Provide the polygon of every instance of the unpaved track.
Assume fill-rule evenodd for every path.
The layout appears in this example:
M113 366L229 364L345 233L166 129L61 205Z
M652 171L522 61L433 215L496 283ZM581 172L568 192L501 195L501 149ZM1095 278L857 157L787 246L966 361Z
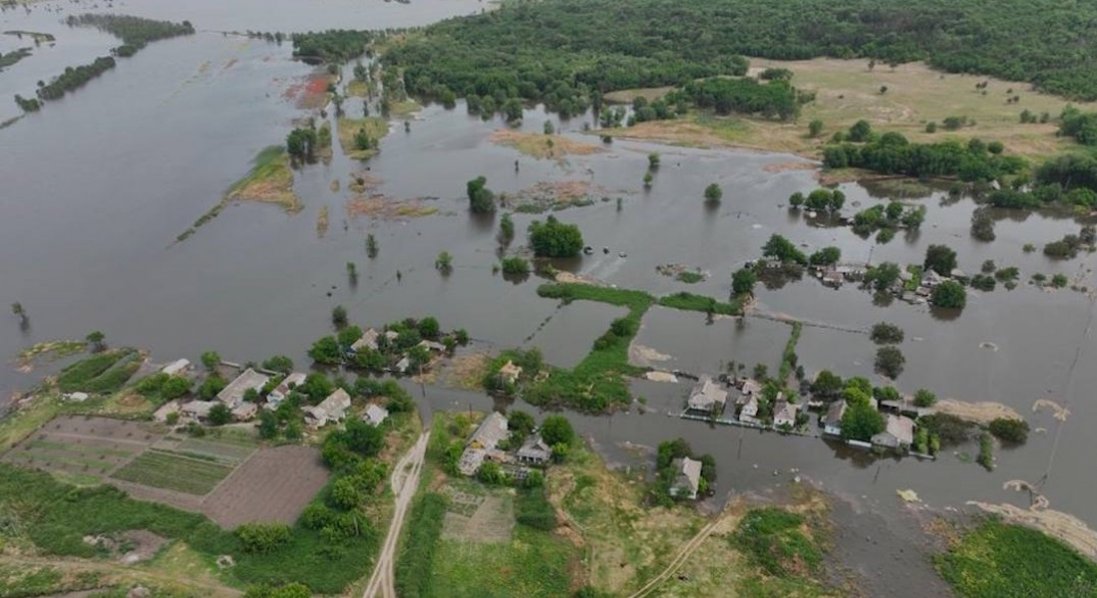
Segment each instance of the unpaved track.
M662 572L650 580L636 592L630 595L630 598L641 598L649 595L665 581L671 577L675 572L709 536L719 524L723 518L721 517L702 528L697 534L686 543L673 560Z
M397 463L390 480L392 490L396 498L395 510L383 547L364 593L364 598L397 598L394 582L394 566L396 549L405 516L417 489L430 433L428 430L422 434L415 444Z

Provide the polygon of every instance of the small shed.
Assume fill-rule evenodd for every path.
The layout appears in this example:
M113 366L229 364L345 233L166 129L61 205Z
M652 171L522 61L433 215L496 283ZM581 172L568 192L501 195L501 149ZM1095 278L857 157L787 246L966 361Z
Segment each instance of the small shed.
M377 426L384 422L389 415L388 410L376 404L371 403L371 404L367 406L364 413L363 412L362 420L370 425Z

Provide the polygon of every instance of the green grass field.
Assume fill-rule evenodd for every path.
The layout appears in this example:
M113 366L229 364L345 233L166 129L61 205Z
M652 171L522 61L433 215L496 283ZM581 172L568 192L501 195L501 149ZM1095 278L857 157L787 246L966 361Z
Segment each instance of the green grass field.
M968 533L947 552L937 557L936 564L941 574L953 587L958 595L968 598L1054 598L1070 596L1097 596L1097 565L1058 540L1032 529L995 520L987 520Z
M570 577L569 564L575 548L566 541L547 532L535 530L519 524L512 540L507 543L483 543L447 540L441 540L433 560L431 591L430 596L461 598L520 596L528 598L565 596L569 594Z
M113 478L152 487L161 488L198 495L203 495L209 492L232 471L232 467L209 461L200 460L181 455L149 450L139 456L131 462L113 474Z

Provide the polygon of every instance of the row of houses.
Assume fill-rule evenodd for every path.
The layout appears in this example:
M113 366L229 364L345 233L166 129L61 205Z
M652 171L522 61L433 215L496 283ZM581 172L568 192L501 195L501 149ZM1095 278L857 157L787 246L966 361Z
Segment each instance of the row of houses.
M156 413L159 420L175 409L183 417L192 421L204 422L208 420L210 412L215 405L223 403L230 411L235 422L247 422L255 418L260 407L271 410L276 409L288 398L292 390L306 381L306 374L298 372L290 373L263 397L262 392L270 384L271 377L248 367L220 391L213 401L194 400L172 407L166 406ZM309 405L302 409L306 426L315 429L344 420L352 404L351 396L343 388L338 388L316 405ZM379 426L388 416L388 411L376 404L370 404L362 415L365 422ZM253 391L263 402L247 400L249 391Z
M499 412L492 411L482 421L470 437L458 462L458 472L470 477L476 474L486 460L507 466L519 479L529 472L525 468L529 466L542 467L548 464L552 456L552 450L538 433L531 434L518 449L509 451L503 450L500 446L510 435L507 418Z
M732 415L739 421L754 425L765 425L760 413L763 387L757 381L747 378L734 380L730 384L716 380L708 376L702 376L691 391L687 401L687 414L716 418L724 416L729 402L729 394L734 393L734 411ZM788 401L783 392L779 392L775 397L771 422L774 427L791 429L797 427L800 410L800 405Z
M759 415L763 386L753 379L745 378L725 382L703 375L694 386L687 399L686 414L708 418L727 419L751 425L762 426L767 424ZM875 398L869 400L874 409L885 410L885 430L873 436L870 441L872 445L884 449L905 450L910 448L914 440L915 418L932 413L932 409L916 407L905 401L886 401L878 404ZM803 423L802 406L788 401L782 392L778 392L775 398L770 423L776 429L794 430ZM838 400L829 404L821 418L824 436L842 437L841 423L848 404L844 400ZM733 406L734 412L726 414L729 404Z

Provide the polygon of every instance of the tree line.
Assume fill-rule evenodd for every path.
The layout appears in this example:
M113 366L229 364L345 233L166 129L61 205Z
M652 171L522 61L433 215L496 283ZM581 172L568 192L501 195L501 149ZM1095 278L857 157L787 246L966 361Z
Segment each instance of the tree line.
M1042 90L1078 99L1097 100L1097 72L1089 66L1097 62L1097 46L1086 26L1097 16L1097 4L1064 4L1055 0L1003 0L992 5L971 0L943 3L932 0L806 0L795 3L775 3L756 0L552 0L506 3L497 10L435 24L393 46L384 57L387 65L404 69L410 92L428 96L445 87L460 96L502 94L547 103L551 109L584 96L593 101L593 93L641 87L678 86L697 78L742 74L741 55L781 59L806 59L822 56L841 58L873 58L892 65L919 59L948 72L978 73L1029 82Z

